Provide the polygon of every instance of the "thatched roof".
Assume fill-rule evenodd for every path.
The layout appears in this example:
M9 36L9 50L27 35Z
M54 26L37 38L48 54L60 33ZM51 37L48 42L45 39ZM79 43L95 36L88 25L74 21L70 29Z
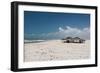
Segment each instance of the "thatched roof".
M64 39L72 39L72 37L67 37Z
M70 39L77 40L83 40L83 41L85 40L78 37L73 37L75 38L70 37L66 37L66 38L61 39L64 40Z
M85 40L78 37L76 37L72 39L77 40L85 41Z
M67 38L63 38L62 40L73 39L72 37L65 37Z
M72 39L81 39L79 37L75 37Z

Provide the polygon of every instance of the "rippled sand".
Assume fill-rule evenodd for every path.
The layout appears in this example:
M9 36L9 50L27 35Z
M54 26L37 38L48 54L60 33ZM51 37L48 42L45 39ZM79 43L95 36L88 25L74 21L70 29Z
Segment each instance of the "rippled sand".
M90 57L90 41L88 40L84 42L86 43L64 43L60 40L51 40L49 41L37 43L28 43L24 44L24 60L25 62L38 61L43 61L58 60L64 60L79 59L86 59Z

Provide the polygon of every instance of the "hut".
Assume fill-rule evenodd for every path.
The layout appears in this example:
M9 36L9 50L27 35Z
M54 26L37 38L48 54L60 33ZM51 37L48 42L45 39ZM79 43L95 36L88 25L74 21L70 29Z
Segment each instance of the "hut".
M85 40L82 39L78 37L74 37L73 39L73 43L84 43Z
M80 38L79 37L75 37L74 39L73 37L73 43L79 43L80 42Z
M84 43L85 41L85 40L78 37L73 37L75 38L69 37L65 37L67 38L62 39L64 43Z
M72 43L73 41L72 37L67 37L63 39L62 39L64 43Z

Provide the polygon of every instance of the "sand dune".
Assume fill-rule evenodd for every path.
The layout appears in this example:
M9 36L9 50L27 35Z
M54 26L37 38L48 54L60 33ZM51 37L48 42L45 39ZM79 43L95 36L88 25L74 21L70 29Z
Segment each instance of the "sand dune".
M51 41L47 41L38 43L28 43L24 44L24 60L25 62L36 61L43 61L58 60L64 60L79 59L86 59L90 57L90 41L88 40L84 42L86 43L64 43L60 40L49 40Z

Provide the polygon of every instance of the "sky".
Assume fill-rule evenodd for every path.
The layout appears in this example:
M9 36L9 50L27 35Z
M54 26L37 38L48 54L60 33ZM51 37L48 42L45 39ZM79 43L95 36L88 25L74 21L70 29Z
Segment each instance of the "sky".
M25 39L56 39L63 38L69 36L74 37L72 36L77 36L81 37L85 39L89 39L90 29L90 15L88 14L71 13L60 13L56 12L58 13L54 12L44 12L28 11L24 11L24 33Z

